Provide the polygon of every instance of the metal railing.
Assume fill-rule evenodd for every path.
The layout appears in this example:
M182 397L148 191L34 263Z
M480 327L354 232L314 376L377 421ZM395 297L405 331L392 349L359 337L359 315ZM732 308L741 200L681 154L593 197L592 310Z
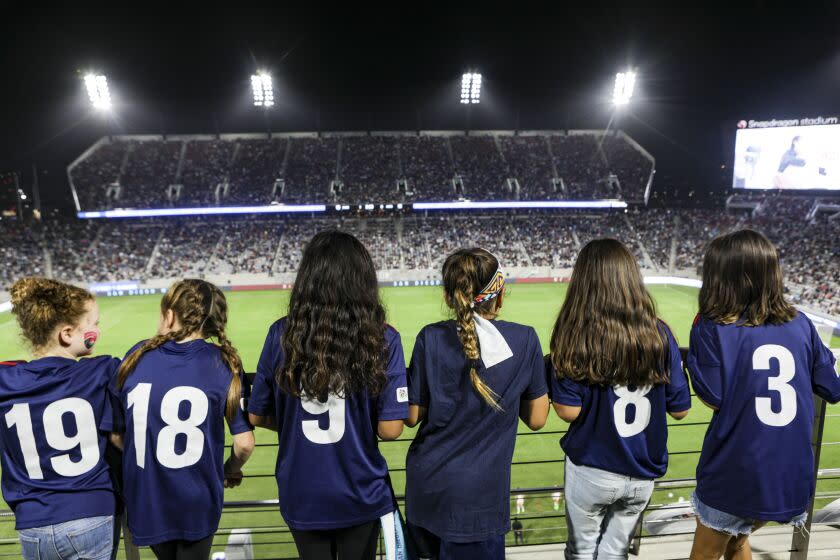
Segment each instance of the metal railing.
M231 536L244 529L249 532L254 559L290 560L297 557L293 539L289 530L283 523L278 510L278 499L225 501L222 520L214 539L213 551L224 551ZM840 441L824 441L826 419L840 417L840 413L827 414L826 403L815 396L815 411L812 443L814 451L817 488L821 481L835 488L833 493L812 496L809 506L805 531L794 531L790 547L785 550L775 550L775 554L789 553L790 560L807 560L808 556L816 499L840 499L840 465L835 468L819 469L823 448L840 445ZM522 530L527 537L521 542L511 532L506 539L508 546L555 545L565 544L566 527L564 508L544 514L540 512L517 516L521 522L536 522L537 526ZM690 507L689 503L655 503L653 498L638 522L630 552L638 556L645 544L663 537L684 537L687 541L695 531L669 532L665 535L653 535L643 529L645 519L651 512ZM0 557L19 557L19 543L13 531L14 516L10 511L0 512L0 536ZM549 500L553 494L565 491L561 484L512 489L512 494L522 494L529 497L532 503L536 499ZM654 497L658 492L692 489L696 484L695 478L663 478L655 482ZM513 460L512 468L531 468L536 465L556 464L561 470L565 460L564 455L555 458L545 459ZM567 429L519 433L516 442L535 437L559 437L566 433ZM274 473L246 473L243 487L252 479L262 480L273 479L269 485L272 495L276 495L276 487L273 481ZM669 431L709 425L708 421L669 423ZM671 458L700 454L700 448L668 452ZM257 523L239 523L236 518L243 515L257 515L261 520ZM412 438L401 438L393 441L381 441L381 445L406 445ZM278 448L278 443L257 443L259 449ZM389 468L391 473L404 473L405 466ZM397 498L400 507L404 508L404 495L398 493ZM558 455L563 453L554 439ZM836 528L840 523L828 523ZM380 551L385 550L380 541ZM121 549L119 558L124 557Z

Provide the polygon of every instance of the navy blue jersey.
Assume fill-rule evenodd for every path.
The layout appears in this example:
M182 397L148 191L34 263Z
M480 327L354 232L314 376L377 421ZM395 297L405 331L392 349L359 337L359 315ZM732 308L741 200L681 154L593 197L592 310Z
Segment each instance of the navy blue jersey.
M223 361L219 347L200 339L183 343L170 341L144 354L120 391L114 390L124 416L121 428L124 432L123 491L128 513L128 522L136 545L147 545L178 539L196 541L214 533L218 528L223 502L223 466L225 458L225 410L232 374ZM234 435L252 430L241 407L229 425L230 433ZM246 380L242 379L244 393Z
M365 393L349 395L345 399L331 394L325 403L315 399L296 397L280 390L275 378L285 362L281 342L287 323L284 317L270 327L259 362L248 409L253 415L274 417L277 422L279 443L276 470L281 514L290 528L297 530L326 530L349 527L372 521L395 509L394 498L388 480L388 465L378 449L377 426L378 421L401 420L408 417L408 403L405 362L399 333L391 327L386 327L385 338L387 349L387 381L380 395L374 397Z
M509 513L510 477L521 400L533 400L547 394L546 379L539 340L533 328L504 321L491 321L513 351L513 356L489 368L479 365L478 374L498 396L502 412L494 411L472 387L467 360L453 320L425 326L417 337L409 369L409 402L426 408L427 413L407 454L406 508L408 521L425 529L445 540L455 542L474 542L488 539L507 532L510 524Z
M566 378L558 381L549 362L551 378L551 398L554 403L582 407L580 414L560 442L564 452L577 465L583 465L637 478L654 479L665 475L668 463L667 440L667 413L687 411L691 405L691 398L687 379L682 367L682 361L678 345L670 331L662 324L669 342L668 351L669 383L642 387L607 387L579 382Z
M119 365L119 360L103 356L76 360L59 357L46 357L27 363L0 365L0 451L2 459L2 493L15 515L17 529L45 526L88 517L114 515L115 500L108 467L103 458L107 437L113 426L113 413L107 387Z
M697 469L697 493L701 502L724 512L751 519L785 522L805 511L815 488L813 455L811 446L812 426L815 412L813 392L833 403L840 399L840 382L834 368L834 357L822 342L810 320L801 313L785 324L747 327L734 324L722 325L698 316L692 329L687 363L697 397L717 408L708 427Z

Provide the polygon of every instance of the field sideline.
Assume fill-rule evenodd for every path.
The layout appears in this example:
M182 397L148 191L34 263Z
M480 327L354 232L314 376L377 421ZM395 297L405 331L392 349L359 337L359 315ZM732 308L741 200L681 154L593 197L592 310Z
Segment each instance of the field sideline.
M240 351L247 371L254 371L269 325L284 314L288 300L289 291L229 292L229 336ZM97 346L97 352L122 356L135 342L153 335L157 325L159 295L100 299L102 336ZM388 320L401 334L407 362L417 334L423 325L447 317L439 287L382 288L382 296L388 312ZM510 284L500 318L532 325L536 330L546 352L552 324L566 291L566 284ZM709 421L710 412L696 402L684 425L671 431L669 445L672 455L667 478L692 478L706 426L696 424ZM696 310L696 288L653 285L650 289L656 300L660 315L671 327L680 345L687 345L690 326ZM273 475L276 447L259 447L245 470L249 478L239 489L226 492L226 501L270 499L278 497ZM529 500L523 522L528 533L528 542L556 541L565 539L565 522L553 511L550 498L542 497ZM518 438L514 462L560 460L563 456L558 444L563 424L552 414L548 425L543 431ZM558 463L514 465L512 488L560 485L563 481L562 464ZM224 529L243 527L275 527L283 521L274 507L257 511L226 512L220 525ZM26 358L12 314L0 314L0 359ZM408 430L398 442L382 444L381 449L388 459L397 493L402 494L404 482L403 472L405 454L412 432ZM291 537L287 534L255 534L254 542L279 543L255 547L257 557L295 557L294 547L289 544ZM825 447L821 467L840 467L840 448ZM817 504L819 508L840 490L840 483L822 481L817 490L827 496ZM669 503L689 495L691 489L678 489L671 498L663 491L654 495L653 504ZM825 441L840 441L840 423L837 418L828 418ZM15 537L11 517L1 517L0 522L0 543ZM276 436L260 429L257 434L258 445L276 444ZM18 552L17 546L0 546L0 555ZM222 550L227 538L219 535L216 550ZM840 347L840 338L834 337L832 347ZM153 557L150 551L144 551L144 557Z

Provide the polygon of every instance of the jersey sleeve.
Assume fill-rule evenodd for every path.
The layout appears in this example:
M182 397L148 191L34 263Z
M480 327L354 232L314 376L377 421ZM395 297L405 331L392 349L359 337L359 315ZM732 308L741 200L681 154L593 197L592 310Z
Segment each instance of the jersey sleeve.
M533 400L539 398L548 393L548 389L546 381L544 360L538 337L535 331L531 330L529 337L528 353L522 361L524 371L530 378L529 383L521 398L525 400Z
M829 348L824 344L813 324L809 320L810 325L813 354L813 359L812 384L814 393L830 403L834 404L840 401L840 377L838 377L836 366L836 359Z
M691 397L689 387L688 380L684 371L682 359L678 344L670 330L664 326L669 345L669 373L670 381L666 386L666 412L682 412L691 409Z
M378 397L378 421L401 420L408 418L409 400L409 394L407 386L407 376L403 349L400 335L394 330L394 335L389 344L388 353L388 360L386 372L387 380L382 392Z
M551 395L553 403L569 406L582 406L589 389L585 384L566 378L558 379L556 375L552 375L551 382Z
M706 321L701 319L691 329L689 352L687 358L687 364L692 383L698 397L704 402L716 408L721 407L723 392L723 374L720 361L720 353L719 346L714 329L709 326Z
M409 403L420 406L428 407L430 399L426 368L426 355L424 337L424 331L418 334L413 350L411 360L408 371L408 391Z
M272 326L267 336L259 359L256 373L247 406L247 411L257 416L276 416L275 389L275 371L277 367L276 358L279 342L276 335L276 326Z
M247 408L247 403L249 402L250 388L250 384L247 378L244 374L240 373L239 376L241 389L240 393L239 404L232 418L227 419L229 431L231 435L235 435L254 430L248 419Z
M105 432L118 432L120 433L124 431L124 422L121 405L118 395L111 389L116 387L116 375L120 364L120 360L116 358L109 358L106 363L103 369L103 390L105 394L103 400L103 405L100 418L99 430Z

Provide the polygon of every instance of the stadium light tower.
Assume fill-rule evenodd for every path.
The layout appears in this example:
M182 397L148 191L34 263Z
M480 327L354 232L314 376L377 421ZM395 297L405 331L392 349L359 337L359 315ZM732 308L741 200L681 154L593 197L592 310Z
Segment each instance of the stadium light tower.
M105 111L110 110L112 106L110 93L106 76L90 73L84 76L84 83L90 101L94 109Z
M274 93L272 77L266 72L261 71L251 76L251 85L252 89L254 106L268 108L274 106Z
M637 73L633 70L626 70L628 71L616 73L613 95L613 101L614 105L619 106L628 104L632 97L634 92Z
M480 73L469 72L462 74L460 103L469 105L472 104L479 104L481 92L482 76Z

